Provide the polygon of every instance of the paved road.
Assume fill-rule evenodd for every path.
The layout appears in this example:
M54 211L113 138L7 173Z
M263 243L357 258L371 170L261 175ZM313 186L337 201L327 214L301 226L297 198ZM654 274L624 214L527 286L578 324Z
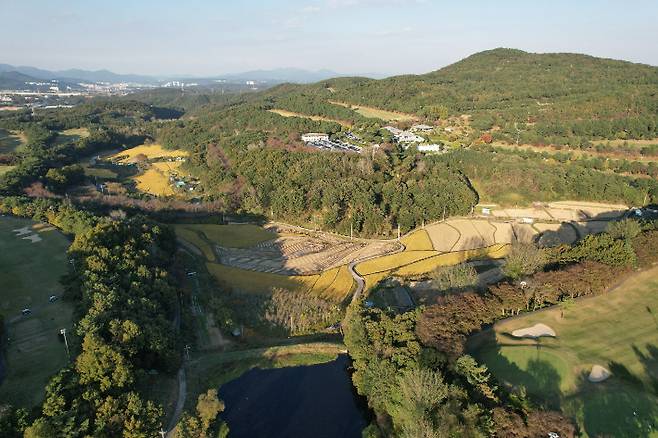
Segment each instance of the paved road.
M186 398L187 388L186 380L185 365L183 364L180 368L178 372L178 396L174 413L168 425L167 429L166 438L173 438L176 426L182 414L184 407Z
M365 279L357 272L355 268L357 264L373 259L382 257L402 252L406 249L405 245L398 241L399 246L396 250L384 255L376 255L364 258L354 261L349 264L348 268L353 278L357 282L357 287L352 297L351 303L357 302L365 287Z

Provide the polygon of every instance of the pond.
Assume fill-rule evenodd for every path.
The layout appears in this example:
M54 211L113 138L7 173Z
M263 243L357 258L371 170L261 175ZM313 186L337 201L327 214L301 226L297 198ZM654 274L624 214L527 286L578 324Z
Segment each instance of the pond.
M226 409L220 417L230 425L230 438L293 438L300 437L329 438L361 438L361 432L369 422L369 413L364 399L358 396L352 384L348 369L350 362L349 356L343 354L331 362L309 366L301 366L273 369L252 369L236 379L223 385L219 391L221 399L226 403Z

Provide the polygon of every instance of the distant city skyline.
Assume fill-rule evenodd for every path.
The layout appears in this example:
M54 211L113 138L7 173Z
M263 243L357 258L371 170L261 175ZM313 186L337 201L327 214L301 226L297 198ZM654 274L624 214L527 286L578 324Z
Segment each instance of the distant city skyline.
M313 71L327 69L343 74L366 73L384 75L428 72L457 61L473 53L498 47L510 47L532 52L572 52L658 65L658 28L654 23L658 15L658 2L642 0L624 2L585 0L576 3L564 0L531 2L516 0L502 2L472 1L467 3L424 0L271 0L235 2L148 0L133 2L122 0L106 3L78 0L55 2L44 0L13 1L0 0L3 15L0 30L0 63L31 66L53 70L63 70L75 68L157 76L213 76L255 70L296 68Z

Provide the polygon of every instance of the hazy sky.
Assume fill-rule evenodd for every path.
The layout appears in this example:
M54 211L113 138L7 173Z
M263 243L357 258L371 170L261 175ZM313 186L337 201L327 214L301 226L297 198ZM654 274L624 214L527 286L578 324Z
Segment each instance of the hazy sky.
M447 1L439 0L190 0L0 0L0 63L27 65L51 69L81 68L88 69L109 69L119 73L211 75L257 69L295 67L313 70L326 68L342 73L418 73L433 70L463 58L475 52L496 47L510 47L537 52L576 52L658 65L658 1L532 0Z

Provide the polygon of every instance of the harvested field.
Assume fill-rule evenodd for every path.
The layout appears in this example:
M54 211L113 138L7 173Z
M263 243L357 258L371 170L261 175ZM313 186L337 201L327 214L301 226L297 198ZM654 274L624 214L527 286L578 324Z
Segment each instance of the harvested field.
M435 248L440 252L462 251L491 246L495 244L508 244L517 238L527 242L532 239L537 232L529 225L504 222L491 221L484 219L464 219L452 219L439 223L431 225L426 228Z
M329 103L342 106L351 109L365 117L370 118L377 118L388 122L393 121L411 121L417 119L416 115L390 111L368 106L355 105L347 103L329 100Z
M460 234L458 230L445 222L428 226L426 229L435 249L442 252L448 252L452 250L460 239Z
M392 251L397 247L397 243L379 242L375 241L366 243L365 242L318 234L306 235L283 235L273 240L266 241L249 248L231 248L219 246L215 247L222 264L250 270L288 275L293 275L317 273L336 267L348 264L356 260L381 254L386 254Z
M515 208L495 206L487 206L491 209L491 217L517 219L526 218L530 218L541 221L580 221L594 219L608 219L619 218L627 211L628 207L620 204L613 204L578 201L558 201L531 207Z
M350 127L351 125L349 122L341 120L329 118L328 117L313 115L308 115L281 109L271 109L267 111L280 115L284 117L296 117L309 119L315 121L320 121L331 122L339 124L346 127Z
M540 241L541 246L555 246L559 244L572 244L577 240L579 236L576 229L572 223L536 223L532 226L541 234Z
M523 243L529 243L533 241L535 237L538 233L536 229L530 224L525 224L513 223L512 228L516 241Z

